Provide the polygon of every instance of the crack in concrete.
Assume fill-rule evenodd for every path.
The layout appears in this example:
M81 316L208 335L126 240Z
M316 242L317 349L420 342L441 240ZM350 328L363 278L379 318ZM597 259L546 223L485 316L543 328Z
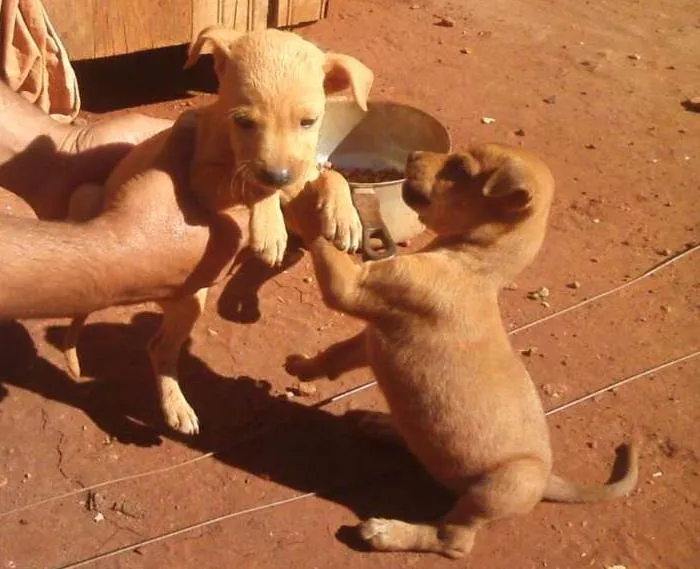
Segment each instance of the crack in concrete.
M48 421L48 414L44 408L40 408L41 418L42 419L41 426L41 432L45 432L47 427Z
M59 432L59 438L58 442L56 446L56 451L58 455L57 469L64 478L70 481L72 480L66 473L63 469L64 451L63 453L62 445L65 439L65 436L63 432Z
M73 483L76 483L83 487L83 484L78 480L73 479L64 471L64 461L65 455L62 447L66 437L62 431L58 431L59 438L55 448L57 455L57 469L63 477ZM45 408L40 408L41 418L41 430L43 433L48 430L49 416Z

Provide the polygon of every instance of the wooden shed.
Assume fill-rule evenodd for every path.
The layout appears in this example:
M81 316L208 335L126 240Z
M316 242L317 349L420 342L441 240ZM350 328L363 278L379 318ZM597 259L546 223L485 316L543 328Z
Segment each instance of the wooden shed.
M327 16L329 0L43 0L52 23L62 40L72 60L80 60L124 54L145 50L189 43L197 32L209 25L220 24L244 31L272 27L286 27L319 20Z

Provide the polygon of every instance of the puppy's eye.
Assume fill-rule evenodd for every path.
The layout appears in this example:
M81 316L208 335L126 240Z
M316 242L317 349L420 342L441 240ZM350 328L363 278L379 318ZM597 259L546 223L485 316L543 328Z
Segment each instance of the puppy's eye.
M318 119L316 118L305 118L300 121L300 125L301 127L306 129L310 128L315 125Z
M234 123L240 128L244 130L249 130L255 127L255 123L249 116L241 114L242 115L234 115L233 118Z

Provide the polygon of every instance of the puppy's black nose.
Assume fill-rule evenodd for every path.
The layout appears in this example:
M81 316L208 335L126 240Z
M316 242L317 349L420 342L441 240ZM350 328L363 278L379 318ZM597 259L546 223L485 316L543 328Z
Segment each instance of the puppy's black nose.
M288 184L291 180L292 176L290 170L286 168L282 169L277 169L261 168L258 172L258 177L263 184L270 186L280 187Z

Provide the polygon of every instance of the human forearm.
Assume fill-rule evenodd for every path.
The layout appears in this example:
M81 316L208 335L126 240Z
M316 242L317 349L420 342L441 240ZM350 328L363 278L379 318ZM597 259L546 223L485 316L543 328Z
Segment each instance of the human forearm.
M203 287L211 286L228 273L238 253L246 245L247 225L247 211L233 219L222 217L211 220L207 225L187 224L178 216L170 215L145 225L120 223L119 219L105 216L84 224L49 222L0 215L0 321L10 319L63 317L86 313L116 305L124 305L191 294Z
M90 312L109 305L116 295L116 284L105 271L106 265L102 259L112 259L117 264L120 260L120 245L113 234L95 234L88 225L81 226L64 223L52 223L0 215L0 242L2 246L2 261L0 265L0 320L20 318L61 317Z

